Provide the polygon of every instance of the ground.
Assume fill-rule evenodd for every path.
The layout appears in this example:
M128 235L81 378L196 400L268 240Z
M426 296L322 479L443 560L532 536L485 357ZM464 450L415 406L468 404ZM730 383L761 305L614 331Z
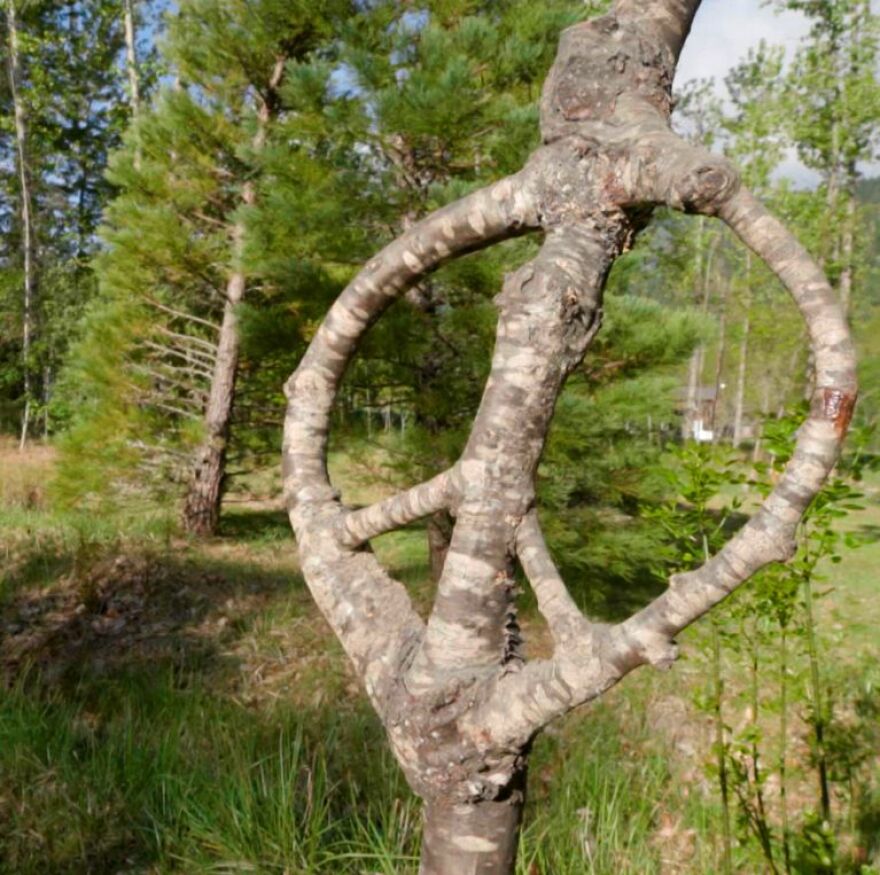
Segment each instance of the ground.
M201 545L179 539L159 521L140 518L121 527L53 510L45 485L51 475L52 451L36 448L22 457L11 445L0 451L0 672L0 873L163 873L167 872L390 873L411 872L417 851L419 812L384 744L382 732L341 652L314 607L297 570L296 552L283 511L245 495L227 507L220 537ZM536 744L520 872L532 875L579 873L702 873L718 871L718 791L712 768L712 717L705 705L708 623L683 637L683 658L668 675L642 669L602 700L552 727ZM874 540L829 568L820 605L828 683L878 683L869 669L878 651L880 543ZM377 539L376 552L423 606L429 602L423 532L416 528ZM801 702L792 718L790 804L811 805L810 746ZM735 736L751 720L738 647L733 639L725 652L726 720ZM864 796L846 851L849 872L871 859L872 797ZM846 522L861 533L880 529L880 480L867 483L865 507ZM760 857L743 837L736 851L737 872L764 872ZM528 606L522 618L533 653L547 649L545 631ZM778 791L769 780L764 788L769 806L778 806ZM351 475L356 501L374 497ZM778 717L768 696L767 733ZM336 459L337 467L354 471L347 459ZM876 772L876 748L865 755Z

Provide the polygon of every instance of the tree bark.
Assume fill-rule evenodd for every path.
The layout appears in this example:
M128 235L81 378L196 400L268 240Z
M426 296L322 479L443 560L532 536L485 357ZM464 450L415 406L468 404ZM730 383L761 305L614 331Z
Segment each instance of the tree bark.
M22 226L22 249L24 278L22 328L22 356L24 408L22 416L20 439L20 450L24 449L28 437L34 389L33 384L31 353L34 329L36 253L35 234L28 157L27 118L19 87L21 76L17 18L15 0L7 0L6 7L8 46L7 67L13 108L17 166L20 190L20 211Z
M743 439L743 422L744 416L746 383L748 364L748 355L750 331L750 322L752 302L751 277L751 256L747 252L746 261L746 291L744 299L744 307L745 311L742 323L737 374L737 382L735 392L735 404L732 442L734 447L739 447Z
M422 850L419 875L508 875L514 870L523 806L523 794L518 790L512 798L498 801L486 801L476 804L451 804L440 801L427 801L423 809ZM525 773L519 781L524 788Z
M853 350L844 316L822 272L806 252L746 189L729 162L681 139L670 129L671 86L678 55L700 0L617 0L609 14L565 30L540 104L543 143L520 172L427 216L374 257L336 300L288 384L283 463L284 491L307 585L356 669L388 733L389 742L413 790L426 802L422 873L513 872L519 812L509 810L520 789L533 737L551 720L600 695L641 664L669 668L678 655L673 636L719 603L761 566L793 555L797 522L833 467L852 412L856 389ZM559 391L601 325L602 294L610 267L659 205L720 218L771 268L789 290L807 323L816 363L817 392L791 462L765 503L726 545L700 569L672 577L667 591L626 621L610 626L588 621L569 594L544 544L535 507L534 479ZM333 404L348 364L365 332L394 300L444 261L520 233L541 230L545 239L537 257L507 277L496 301L499 314L491 372L464 454L449 470L371 507L348 509L327 476L326 451ZM446 509L456 522L428 622L417 615L405 588L388 575L365 545L368 539ZM553 656L526 662L520 649L514 570L519 561L553 637Z
M442 510L429 517L426 526L429 566L432 581L436 583L440 580L449 548L454 522L448 511Z
M205 438L195 452L191 475L182 510L182 524L185 531L198 537L209 537L216 533L219 522L227 452L233 410L240 349L240 337L237 310L246 292L247 278L241 266L244 252L246 230L242 219L235 223L232 232L233 271L228 279L208 399L203 418ZM278 57L270 80L268 92L262 96L258 116L258 127L252 143L253 152L258 155L265 145L268 126L277 110L277 92L283 77L287 57ZM242 187L242 204L251 208L256 202L256 188L250 179Z
M126 51L126 70L129 82L129 96L132 118L137 119L140 113L140 75L136 49L136 36L134 6L135 0L123 0L123 10L124 32Z

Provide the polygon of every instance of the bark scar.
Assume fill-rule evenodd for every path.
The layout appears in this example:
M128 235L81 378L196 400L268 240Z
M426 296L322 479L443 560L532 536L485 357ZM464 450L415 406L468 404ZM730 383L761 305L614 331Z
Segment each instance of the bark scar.
M840 389L830 388L823 388L822 393L822 414L824 418L832 421L839 439L845 436L852 418L857 397L856 393L844 391Z

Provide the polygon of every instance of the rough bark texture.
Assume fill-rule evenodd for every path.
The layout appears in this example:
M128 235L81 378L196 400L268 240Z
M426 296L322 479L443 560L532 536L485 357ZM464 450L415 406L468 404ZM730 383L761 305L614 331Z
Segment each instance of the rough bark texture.
M531 739L550 721L599 695L640 664L670 667L676 656L675 635L728 595L762 565L791 556L797 521L835 463L856 392L852 348L842 311L821 271L788 232L743 187L729 162L679 139L669 128L670 89L677 58L700 0L618 0L610 14L566 29L541 102L543 143L521 172L453 203L413 226L370 261L334 304L286 389L289 405L285 424L284 488L308 586L359 673L413 789L425 800L425 839L421 873L512 873L522 784ZM593 623L581 614L549 556L534 508L534 476L559 391L601 324L602 294L608 270L659 204L722 219L786 284L807 322L817 373L813 411L800 430L797 451L774 493L723 550L698 570L672 577L667 591L631 618L614 626ZM446 473L368 508L349 510L327 478L326 451L331 411L343 374L362 336L393 300L445 260L513 235L541 229L545 240L537 257L508 277L496 301L499 313L492 369L470 437L461 457ZM419 619L404 588L384 571L365 543L374 536L447 509L456 520L428 622ZM554 637L553 657L525 662L520 651L513 570L520 561Z
M201 537L212 536L216 531L219 520L230 428L232 418L239 359L240 339L237 310L246 292L247 278L240 265L244 253L245 229L243 221L238 220L232 228L233 269L228 279L208 399L203 418L205 438L195 452L191 475L182 511L182 525L188 533ZM252 145L254 152L259 154L265 143L268 126L277 108L277 94L284 72L287 57L278 57L266 93L260 98L257 129ZM252 181L246 181L242 188L242 204L248 208L256 203L256 190Z
M34 221L31 196L27 141L27 122L26 113L19 86L21 76L18 31L15 0L7 0L6 8L8 43L7 70L13 107L17 170L19 178L20 213L22 226L23 285L22 342L24 411L22 417L19 448L24 449L29 431L33 389L31 351L33 337L35 298L36 251Z

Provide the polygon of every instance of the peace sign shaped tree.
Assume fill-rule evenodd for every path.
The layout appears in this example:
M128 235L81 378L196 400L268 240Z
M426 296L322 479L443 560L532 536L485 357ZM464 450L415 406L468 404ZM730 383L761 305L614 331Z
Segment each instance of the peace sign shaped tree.
M845 318L821 270L788 231L743 187L731 163L681 139L670 129L671 89L676 63L700 0L617 0L608 14L564 30L540 103L542 143L521 171L439 210L412 227L372 259L335 302L286 388L289 404L285 422L284 489L308 587L359 672L410 785L424 801L423 875L503 875L513 872L530 742L549 721L603 693L640 664L669 667L677 655L673 638L767 563L791 557L797 522L835 464L856 396L854 355ZM721 219L787 286L806 322L815 366L815 392L791 461L775 489L743 528L703 568L671 577L668 589L647 607L615 626L585 619L571 598L546 549L535 511L535 475L559 392L601 325L603 284L613 263L661 205ZM536 258L508 276L496 301L499 313L492 367L466 448L450 470L393 497L357 511L343 506L327 475L326 454L331 412L341 380L362 336L397 296L445 261L513 236L538 230L544 242ZM455 517L455 528L427 623L417 615L403 586L389 577L366 546L370 538L444 509ZM514 566L519 561L554 638L550 659L524 661L514 620Z

